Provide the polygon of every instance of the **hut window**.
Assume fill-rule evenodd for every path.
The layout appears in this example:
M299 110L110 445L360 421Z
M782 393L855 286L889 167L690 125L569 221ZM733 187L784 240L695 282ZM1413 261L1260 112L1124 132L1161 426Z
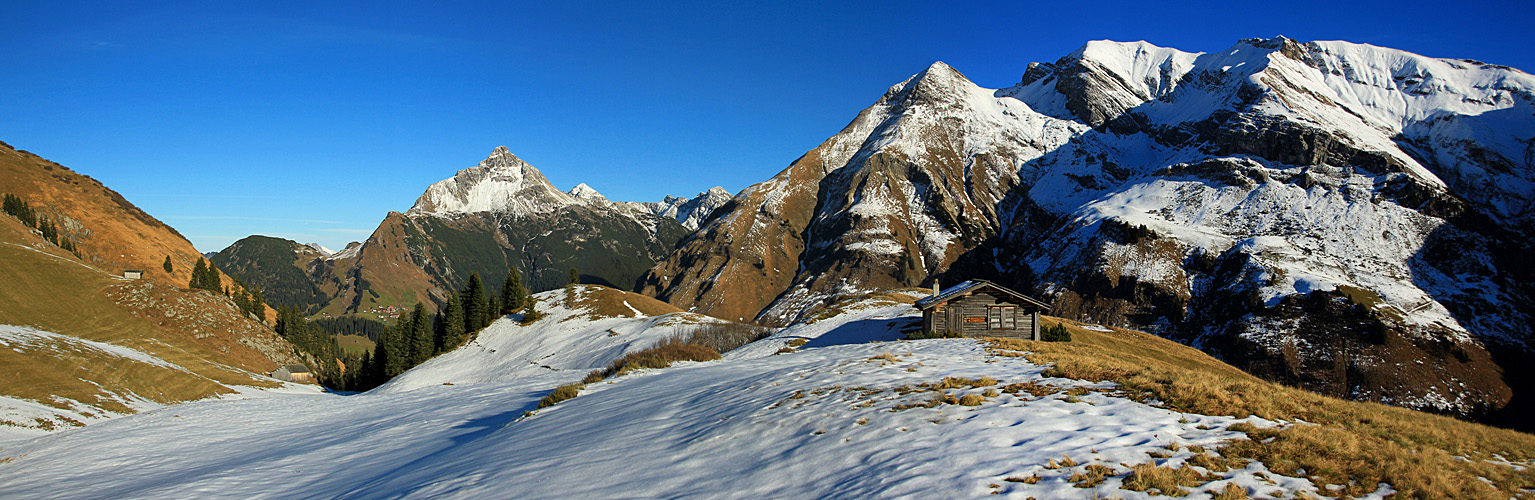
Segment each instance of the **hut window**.
M1007 306L1002 307L988 307L989 328L994 330L1001 329L1016 329L1015 314L1015 307Z

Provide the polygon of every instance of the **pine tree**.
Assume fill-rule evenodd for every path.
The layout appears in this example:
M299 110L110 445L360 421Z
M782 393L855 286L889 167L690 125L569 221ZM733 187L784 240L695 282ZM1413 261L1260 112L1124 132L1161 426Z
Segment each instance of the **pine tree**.
M441 332L438 336L435 347L437 352L443 352L455 348L463 342L465 335L464 310L457 297L450 297L441 316Z
M488 324L488 319L490 314L489 307L489 302L486 296L483 284L477 272L471 274L468 285L461 295L464 306L464 323L466 332L476 332Z
M221 282L220 274L211 261L208 262L206 277L207 281L207 290L217 293L223 289Z
M417 303L412 313L411 346L412 357L411 366L418 365L431 357L435 351L435 347L428 317L422 304Z
M576 285L581 283L580 275L576 267L571 267L568 281L568 285Z
M204 289L206 282L206 276L207 268L204 259L200 257L196 264L194 266L189 284L189 288L194 289Z
M243 314L248 316L251 312L250 300L250 296L248 292L242 290L239 292L234 294L233 301L238 309Z
M382 350L380 355L385 361L384 372L385 380L392 378L409 368L408 351L404 337L409 333L404 322L400 322L390 328L386 329L379 345Z
M259 289L251 291L251 296L250 305L253 313L260 322L266 323L266 306L263 296Z
M525 304L523 311L523 318L522 322L525 324L534 322L541 318L541 314L536 309L536 299L529 297Z
M502 287L500 296L501 308L501 315L510 314L515 312L521 308L526 292L521 282L520 274L515 266L509 270Z
M173 272L173 267L170 256L167 255L162 265L165 272L169 274Z
M27 204L16 195L6 194L4 197L4 211L8 214L14 216L29 227L36 228L38 224L35 213Z
M58 232L56 228L47 217L41 217L37 227L45 240L56 245L58 241Z

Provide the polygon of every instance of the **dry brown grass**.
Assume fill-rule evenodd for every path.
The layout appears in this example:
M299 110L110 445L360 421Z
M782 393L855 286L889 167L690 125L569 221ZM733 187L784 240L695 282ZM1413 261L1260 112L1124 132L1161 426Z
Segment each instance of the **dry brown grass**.
M1249 497L1245 489L1233 483L1229 482L1225 484L1224 488L1218 491L1214 490L1207 490L1206 493L1212 495L1212 500L1248 500Z
M560 386L541 399L538 405L540 409L552 406L558 403L575 397L579 395L579 391L584 388L584 384L578 383L573 383Z
M615 361L601 373L604 378L623 375L639 369L654 369L665 368L678 361L709 361L722 359L719 353L704 346L681 343L679 339L672 338L663 341L647 349L629 354Z
M271 370L277 366L257 350L242 342L267 341L269 346L286 346L275 334L239 314L225 299L201 292L189 292L146 280L123 282L81 265L73 256L54 248L44 248L46 253L27 249L42 240L29 233L14 218L0 215L0 319L0 324L27 325L49 332L137 349L189 370L183 371L114 356L76 340L49 340L27 348L0 349L0 366L7 370L0 385L0 395L25 399L67 410L73 405L56 397L83 403L82 411L93 415L104 411L133 413L119 401L139 396L165 405L233 392L223 385L276 385L251 375ZM74 425L58 415L56 424Z
M1100 464L1089 464L1079 471L1074 472L1068 481L1073 483L1076 488L1092 488L1102 483L1109 477L1114 475L1113 469Z
M1106 333L1083 329L1068 321L1048 318L1072 330L1072 343L1052 343L992 338L994 348L1004 351L1028 351L1030 362L1055 365L1045 374L1076 379L1117 382L1121 393L1143 400L1159 399L1166 408L1192 413L1306 422L1277 431L1235 426L1236 430L1247 430L1254 440L1237 440L1219 451L1224 458L1262 460L1273 472L1296 475L1303 468L1314 483L1346 485L1340 493L1355 496L1375 491L1379 482L1391 484L1402 498L1508 498L1527 494L1523 488L1535 488L1535 466L1521 470L1486 462L1498 456L1526 464L1535 458L1535 436L1379 404L1350 402L1260 380L1192 348L1140 332L1121 330ZM1477 477L1490 479L1490 486Z
M1170 496L1187 496L1190 492L1183 487L1195 487L1214 480L1220 479L1220 477L1201 472L1187 465L1175 469L1170 467L1160 466L1150 463L1135 465L1121 487L1133 491L1151 491Z

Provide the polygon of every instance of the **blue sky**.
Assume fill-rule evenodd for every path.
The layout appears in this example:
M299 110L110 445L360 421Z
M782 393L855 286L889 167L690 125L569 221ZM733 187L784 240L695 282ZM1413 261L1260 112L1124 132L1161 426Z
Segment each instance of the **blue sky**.
M1222 51L1240 38L1282 35L1305 41L1339 39L1391 47L1437 57L1471 58L1535 71L1535 55L1527 48L1535 14L1514 2L1212 2L1163 7L1144 2L702 2L698 3L444 2L445 8L421 2L6 2L7 29L0 32L0 139L96 178L186 235L201 251L216 251L251 233L340 247L366 238L388 211L406 211L427 185L475 164L501 144L540 169L561 190L584 181L614 200L652 201L669 194L690 196L718 184L734 192L771 176L842 127L892 85L942 59L986 88L1013 85L1031 61L1053 61L1092 39L1140 40L1188 51Z

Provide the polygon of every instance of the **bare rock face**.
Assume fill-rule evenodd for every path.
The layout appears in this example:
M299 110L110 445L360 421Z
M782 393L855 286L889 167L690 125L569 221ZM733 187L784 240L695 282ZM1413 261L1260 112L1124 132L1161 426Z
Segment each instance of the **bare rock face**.
M1368 45L1276 39L1243 40L1222 53L1190 53L1139 43L1094 42L1052 63L1031 64L1015 87L984 90L941 62L893 88L839 132L768 181L745 189L641 280L643 291L699 313L777 323L804 316L842 298L876 289L986 278L1056 300L1056 314L1147 329L1207 350L1257 374L1332 394L1507 422L1530 415L1531 352L1535 267L1519 257L1535 251L1535 78L1514 69L1465 60L1435 59Z
M528 289L540 291L565 285L571 269L577 269L583 282L628 289L688 232L676 219L655 214L643 204L611 201L583 182L566 193L555 188L539 170L500 146L476 166L458 171L453 177L432 184L406 213L391 212L364 243L304 264L313 287L326 293L323 312L334 314L371 314L391 308L409 308L420 302L430 309L441 306L477 272L490 289L498 288L510 269L517 269Z

